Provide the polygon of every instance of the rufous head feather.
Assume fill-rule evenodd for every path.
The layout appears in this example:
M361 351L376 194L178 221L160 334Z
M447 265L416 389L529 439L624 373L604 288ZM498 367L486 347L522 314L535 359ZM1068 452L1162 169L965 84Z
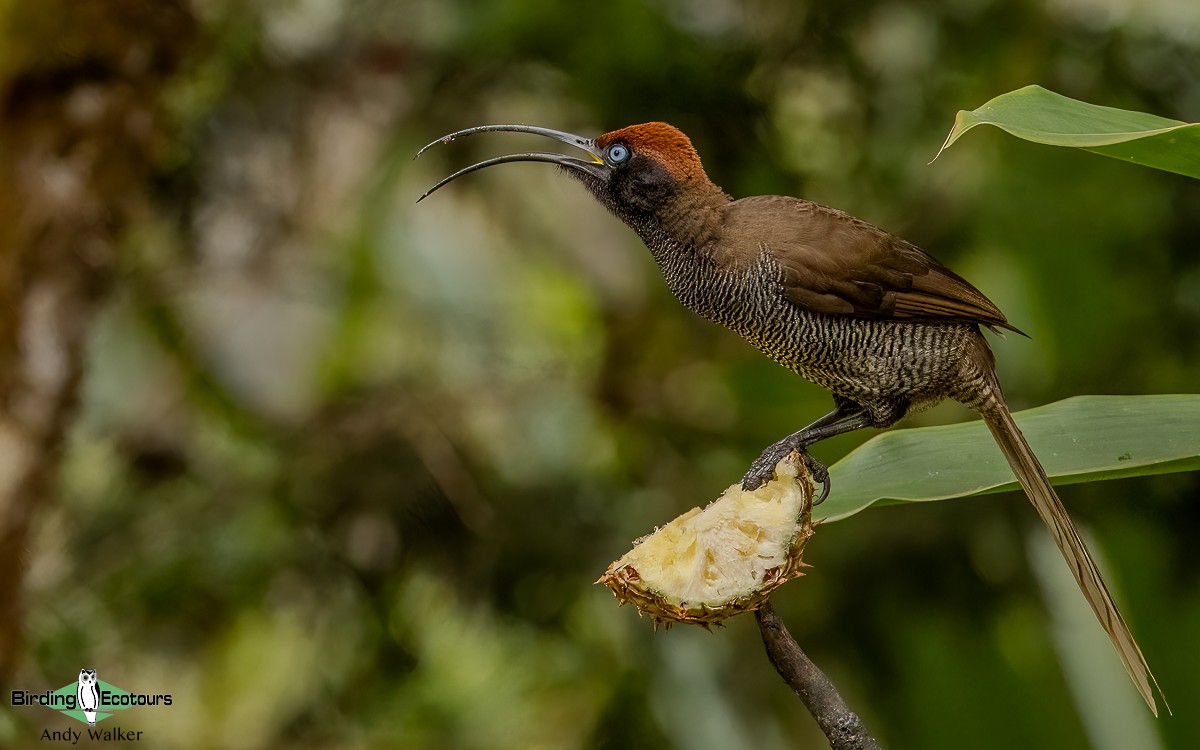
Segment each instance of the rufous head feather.
M634 152L654 159L663 165L672 176L680 180L707 179L699 155L689 139L683 132L671 125L663 122L652 122L626 127L603 134L596 139L596 146L603 150L613 143L619 142L628 144Z

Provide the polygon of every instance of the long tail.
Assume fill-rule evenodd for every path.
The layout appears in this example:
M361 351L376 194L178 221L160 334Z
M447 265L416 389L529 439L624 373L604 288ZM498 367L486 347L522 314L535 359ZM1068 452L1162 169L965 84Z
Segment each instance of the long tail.
M1000 398L995 398L983 412L985 421L1029 499L1052 535L1068 564L1082 592L1102 626L1109 636L1134 684L1156 717L1159 713L1154 693L1163 694L1138 645L1118 609L1084 543L1051 485L1046 473L1017 426L1008 408ZM1164 706L1170 711L1163 696Z

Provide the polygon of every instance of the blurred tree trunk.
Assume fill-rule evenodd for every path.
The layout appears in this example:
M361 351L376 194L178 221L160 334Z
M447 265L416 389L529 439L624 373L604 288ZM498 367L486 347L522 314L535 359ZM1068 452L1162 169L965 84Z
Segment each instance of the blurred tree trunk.
M62 447L77 403L89 324L111 286L122 231L150 209L152 187L167 151L170 124L160 103L166 85L187 54L196 26L185 3L169 0L0 0L0 683L11 677L19 660L23 628L22 583L30 531L37 512L52 500ZM136 384L131 384L130 398L137 398Z

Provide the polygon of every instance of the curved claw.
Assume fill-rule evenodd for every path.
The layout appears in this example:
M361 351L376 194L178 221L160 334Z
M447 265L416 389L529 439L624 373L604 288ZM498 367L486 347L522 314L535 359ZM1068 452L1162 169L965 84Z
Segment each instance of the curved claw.
M819 505L827 499L831 489L831 482L827 466L813 457L805 451L800 451L803 457L813 482L822 484L822 491L819 497L813 503L814 507Z

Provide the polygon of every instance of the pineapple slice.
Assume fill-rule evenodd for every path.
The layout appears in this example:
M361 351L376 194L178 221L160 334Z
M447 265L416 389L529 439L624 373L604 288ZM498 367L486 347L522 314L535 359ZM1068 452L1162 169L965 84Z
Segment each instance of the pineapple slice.
M799 455L794 453L776 465L774 478L755 491L746 492L736 483L703 510L696 507L636 542L634 548L610 566L598 582L610 587L622 604L632 601L640 611L650 615L655 624L681 622L707 626L761 605L772 591L786 581L801 575L803 549L812 533L812 489Z

